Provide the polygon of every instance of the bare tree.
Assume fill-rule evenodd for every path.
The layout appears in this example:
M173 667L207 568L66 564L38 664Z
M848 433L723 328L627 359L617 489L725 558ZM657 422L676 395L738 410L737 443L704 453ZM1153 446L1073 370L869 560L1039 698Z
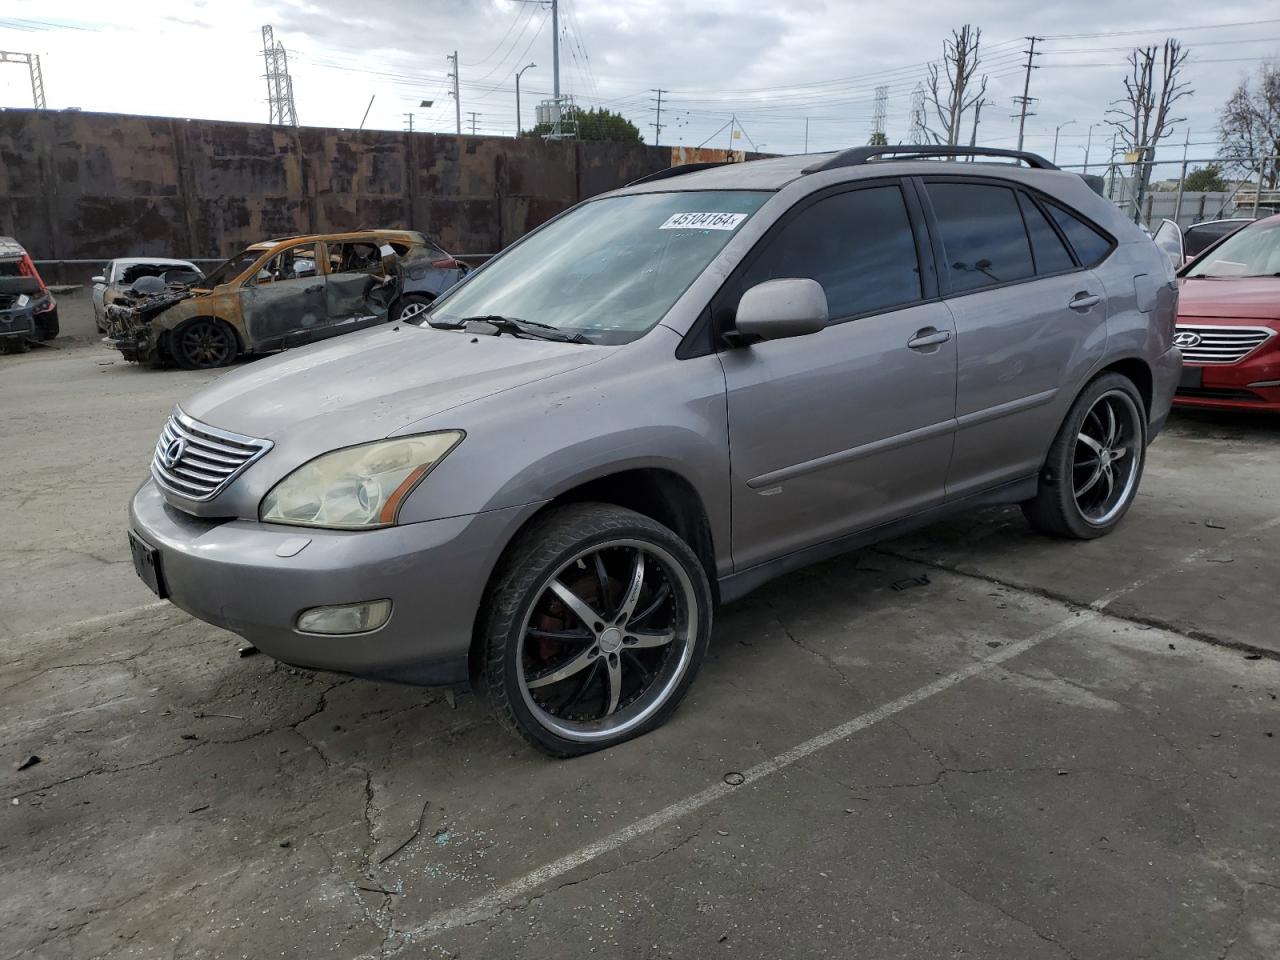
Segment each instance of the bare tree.
M941 70L937 62L928 65L928 90L926 96L937 118L938 130L929 128L928 132L936 143L954 146L961 142L964 114L986 94L987 75L975 83L975 77L981 62L980 55L981 29L966 24L958 31L952 30L950 39L945 41Z
M1267 162L1265 158L1280 155L1280 66L1274 63L1263 63L1252 82L1247 78L1241 82L1226 103L1219 119L1219 128L1222 144L1220 155L1229 169L1245 172L1251 177L1258 177L1265 189L1275 189L1280 181L1280 161Z
M1170 133L1174 125L1185 121L1185 117L1173 117L1171 108L1179 100L1194 93L1179 77L1189 54L1178 40L1169 37L1161 47L1152 46L1135 48L1128 57L1131 72L1123 79L1126 95L1112 103L1106 122L1114 127L1127 152L1138 153L1139 161L1136 179L1134 220L1139 220L1142 200L1149 180L1156 146Z

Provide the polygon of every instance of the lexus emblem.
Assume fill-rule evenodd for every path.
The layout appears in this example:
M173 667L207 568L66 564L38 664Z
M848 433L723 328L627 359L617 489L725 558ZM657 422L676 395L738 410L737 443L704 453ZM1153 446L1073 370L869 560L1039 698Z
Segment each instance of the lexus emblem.
M163 450L161 456L162 463L168 469L173 469L179 462L185 452L186 445L185 440L181 438L177 438L170 442Z
M1191 331L1182 331L1177 333L1173 339L1174 346L1183 347L1195 347L1203 341L1201 335Z

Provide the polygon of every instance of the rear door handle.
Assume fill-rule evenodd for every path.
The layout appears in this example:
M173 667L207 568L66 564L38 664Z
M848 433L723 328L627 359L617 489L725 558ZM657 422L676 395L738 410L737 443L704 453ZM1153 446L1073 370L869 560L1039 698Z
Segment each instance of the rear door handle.
M1099 303L1102 298L1098 295L1093 295L1086 292L1080 292L1067 304L1071 309L1080 310L1086 310Z
M948 342L951 338L951 333L947 331L940 331L932 327L927 327L920 330L907 342L907 346L912 349L922 349Z

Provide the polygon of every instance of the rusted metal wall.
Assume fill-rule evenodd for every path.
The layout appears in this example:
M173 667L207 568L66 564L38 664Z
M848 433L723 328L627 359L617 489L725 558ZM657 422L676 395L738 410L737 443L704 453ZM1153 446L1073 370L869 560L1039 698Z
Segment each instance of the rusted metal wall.
M671 165L671 149L626 144L467 137L261 125L62 111L0 110L0 234L14 235L39 260L100 259L129 255L226 256L246 244L274 236L372 226L414 228L431 233L450 251L465 253L495 252L573 203Z

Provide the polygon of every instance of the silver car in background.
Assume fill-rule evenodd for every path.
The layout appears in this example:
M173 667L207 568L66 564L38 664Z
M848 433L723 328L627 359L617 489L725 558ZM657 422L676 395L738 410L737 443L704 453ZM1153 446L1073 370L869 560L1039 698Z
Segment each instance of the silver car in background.
M654 728L673 713L706 652L715 608L783 573L981 504L1019 503L1034 527L1059 537L1092 538L1113 531L1135 499L1148 444L1166 420L1182 362L1172 342L1177 292L1168 259L1129 221L1078 178L1029 153L901 146L666 171L575 207L530 234L435 302L421 325L394 323L237 370L181 404L162 431L149 477L131 501L130 534L137 571L161 597L293 664L416 683L476 682L502 722L545 752L563 757L605 747ZM1013 162L947 162L967 153Z

